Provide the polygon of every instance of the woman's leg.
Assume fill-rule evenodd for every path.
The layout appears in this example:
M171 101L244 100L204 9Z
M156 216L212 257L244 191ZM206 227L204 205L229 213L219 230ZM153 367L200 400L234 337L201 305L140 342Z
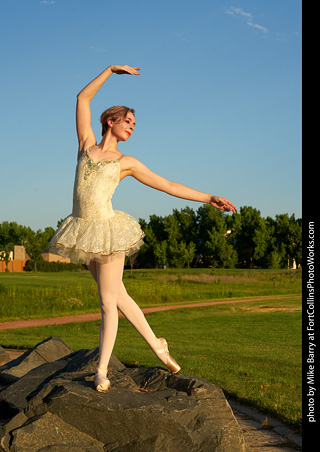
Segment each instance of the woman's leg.
M110 383L106 376L110 359L116 338L118 326L118 318L117 301L120 285L122 281L124 262L124 255L102 265L93 261L89 263L89 270L97 283L98 289L101 312L101 321L99 347L99 358L97 370L95 377L95 386L98 391L104 391L108 390Z
M157 339L153 331L147 321L141 309L135 302L128 294L124 285L122 281L120 288L117 302L118 308L127 319L135 328L150 346L154 343Z
M117 307L127 319L135 328L151 347L157 340L157 338L152 330L139 306L135 302L128 294L124 285L123 282L121 282L117 300ZM91 273L96 282L98 282L97 265L98 265L95 261L91 261L89 266L88 266Z
M158 339L151 328L140 308L128 294L122 281L120 288L117 302L118 308L146 341L157 356L168 368L170 370L175 373L179 371L180 367L170 355L168 349L166 341L162 338Z
M100 343L99 352L99 361L98 365L108 366L109 362L116 338L118 326L118 317L117 302L120 288L122 281L124 262L124 257L119 257L107 263L102 264L96 263L97 277L97 282L99 297L101 312Z
M171 357L168 351L166 342L163 338L158 339L148 323L142 311L132 298L128 294L122 281L121 280L118 294L117 303L117 307L127 319L135 328L146 341L157 356L172 372L176 372L181 369L176 362ZM100 356L99 365L105 365L105 361L103 357L104 353L101 344L105 343L105 339L104 334L105 328L103 324L104 320L104 316L102 315L100 335ZM98 284L98 264L92 261L89 266L89 270ZM121 279L122 277L122 272L121 273Z

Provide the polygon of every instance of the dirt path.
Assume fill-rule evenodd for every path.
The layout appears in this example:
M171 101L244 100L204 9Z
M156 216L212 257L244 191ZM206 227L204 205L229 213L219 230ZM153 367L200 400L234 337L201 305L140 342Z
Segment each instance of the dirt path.
M88 314L82 314L71 316L47 318L24 320L20 320L0 323L0 330L33 327L38 326L55 325L100 320L100 313L90 313ZM265 297L235 300L214 301L208 302L203 302L170 306L161 306L146 308L142 308L143 314L148 314L161 311L200 307L222 304L241 303L255 301L261 301L302 297L299 295L294 295L292 296L281 296ZM119 311L119 317L123 317L121 313Z

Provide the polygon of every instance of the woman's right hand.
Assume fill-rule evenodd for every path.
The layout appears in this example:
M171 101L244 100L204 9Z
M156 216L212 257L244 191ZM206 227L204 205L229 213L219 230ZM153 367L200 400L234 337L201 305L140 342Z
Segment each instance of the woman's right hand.
M120 75L124 74L135 75L140 75L138 71L141 69L136 67L131 67L127 65L112 65L109 67L112 72L117 74Z
M211 199L209 203L212 206L220 210L228 212L234 212L234 214L237 210L237 209L230 201L225 198L220 197L216 196L211 196Z

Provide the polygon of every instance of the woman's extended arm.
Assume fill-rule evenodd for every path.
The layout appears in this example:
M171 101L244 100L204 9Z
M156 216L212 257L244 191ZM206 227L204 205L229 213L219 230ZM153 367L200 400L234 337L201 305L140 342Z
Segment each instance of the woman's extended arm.
M211 204L214 207L220 210L231 212L236 212L236 207L231 202L224 198L198 191L176 182L172 182L153 172L138 160L133 157L125 156L122 160L122 178L126 176L130 175L142 183L148 186L179 198Z
M79 150L83 149L83 147L95 144L95 137L91 125L91 117L90 102L101 87L113 73L122 74L139 75L138 71L140 68L131 67L126 65L111 65L93 80L79 93L77 97L76 120L77 132L79 144Z

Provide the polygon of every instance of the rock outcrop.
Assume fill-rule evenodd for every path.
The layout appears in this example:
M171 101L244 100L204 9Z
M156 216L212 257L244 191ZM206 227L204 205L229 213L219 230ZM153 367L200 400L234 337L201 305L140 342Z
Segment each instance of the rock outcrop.
M0 366L4 364L10 360L10 356L9 355L4 348L0 346Z
M106 394L95 391L93 379L98 357L98 349L73 351L58 338L48 338L20 357L0 367L0 417L2 421L0 429L0 451L11 452L169 452L248 452L241 430L221 389L203 379L180 374L174 375L160 367L146 368L126 368L113 354L108 373L112 386Z

